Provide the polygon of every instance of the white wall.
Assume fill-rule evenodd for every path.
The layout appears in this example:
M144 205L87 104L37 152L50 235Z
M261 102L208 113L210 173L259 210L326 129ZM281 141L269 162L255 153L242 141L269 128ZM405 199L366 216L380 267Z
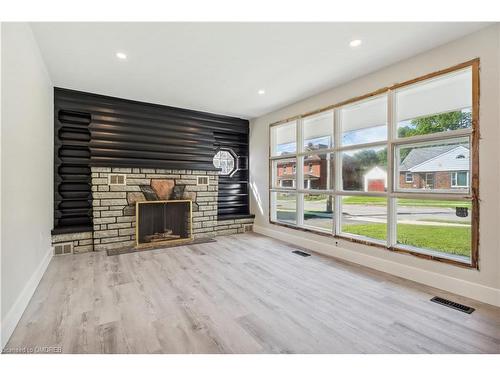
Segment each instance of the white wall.
M346 84L251 121L250 128L250 155L251 209L256 215L254 231L273 236L324 253L473 298L500 306L500 275L499 206L500 165L498 148L500 136L499 127L499 54L500 25L494 25L478 32L350 82ZM270 123L314 110L394 84L467 61L477 57L481 58L480 89L480 128L481 132L480 151L480 230L479 271L422 259L410 255L393 253L386 250L357 244L273 225L268 222L268 131Z
M50 230L53 224L53 87L29 25L24 23L3 23L1 29L1 282L1 343L3 348L15 327L41 278L51 258Z

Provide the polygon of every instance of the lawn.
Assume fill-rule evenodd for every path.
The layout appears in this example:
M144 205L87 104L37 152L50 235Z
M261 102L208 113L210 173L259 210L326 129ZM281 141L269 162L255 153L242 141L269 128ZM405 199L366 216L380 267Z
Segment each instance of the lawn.
M397 238L399 243L421 248L431 249L446 253L470 257L470 246L471 240L469 227L441 226L402 224L398 224L397 229ZM382 240L386 240L386 224L380 223L375 223L371 224L365 224L343 225L343 232L360 235Z
M398 199L398 205L407 206L414 206L437 207L444 207L448 208L463 207L467 207L471 208L471 203L463 201L432 200L412 199L404 199L400 198L402 199ZM343 198L343 203L346 204L371 205L378 205L385 206L387 203L387 199L382 197L349 196Z
M428 249L450 254L470 257L471 231L469 226L447 225L443 223L451 224L456 223L466 224L466 222L450 218L437 215L431 219L427 216L423 219L415 219L414 224L402 223L397 225L397 239L399 243L418 248ZM321 204L327 200L308 199L307 201L315 201L304 207L304 218L308 225L331 228L332 213L325 212L326 207ZM377 222L371 223L366 222L358 224L343 224L343 232L381 240L386 240L386 224ZM422 207L432 207L452 209L456 207L471 207L470 202L442 200L398 199L398 203L403 206ZM343 203L349 205L386 206L386 199L379 197L367 197L349 196L343 198ZM277 220L295 223L295 207L287 207L284 201L277 211ZM435 225L418 224L418 220L435 222Z

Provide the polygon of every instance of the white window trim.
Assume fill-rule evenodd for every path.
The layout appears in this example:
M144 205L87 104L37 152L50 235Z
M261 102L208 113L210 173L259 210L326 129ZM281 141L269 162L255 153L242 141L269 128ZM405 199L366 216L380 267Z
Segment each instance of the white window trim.
M468 188L470 184L469 183L469 178L470 174L469 171L453 171L455 172L451 172L451 186L454 188ZM458 182L458 173L463 173L465 172L466 174L466 185L459 185ZM453 181L455 178L455 183L453 183Z
M405 183L413 183L414 181L413 173L411 172L405 172ZM408 179L408 176L410 176L410 179Z
M286 122L288 124L295 121L296 133L296 152L286 155L270 156L269 161L275 160L296 158L296 164L303 165L304 156L328 153L334 154L334 187L328 185L328 189L308 189L304 188L303 168L297 168L296 180L298 184L292 189L283 189L270 187L269 192L284 192L296 194L296 224L282 223L289 226L313 230L303 224L303 194L328 194L333 196L335 202L333 224L331 234L335 236L355 238L361 238L366 242L380 245L382 243L388 248L404 248L409 247L397 242L396 234L397 222L397 198L440 200L473 201L472 191L468 185L468 192L456 189L429 190L421 189L399 189L399 176L396 151L397 146L416 143L436 142L460 138L468 138L470 146L472 143L473 128L400 138L397 137L397 112L395 95L400 89L395 90L389 89L381 94L344 105L333 107L324 111L333 111L333 147L328 149L305 151L303 143L303 119L310 116L299 116ZM342 185L342 151L352 150L375 147L386 146L388 158L387 169L388 173L387 184L387 192L344 191ZM344 107L375 99L387 95L387 122L388 132L387 141L382 141L345 146L341 146L340 110ZM387 241L382 241L362 236L346 234L341 231L341 197L346 196L358 196L387 197ZM444 253L439 253L440 258L449 258L458 262L469 263L473 260L463 260ZM410 249L416 253L426 254L431 250L414 248ZM463 69L471 69L473 75L472 65ZM279 123L271 126L279 126L285 124ZM270 218L274 215L270 211ZM453 74L458 71L454 71L448 74ZM425 80L417 83L423 84ZM472 161L472 155L468 158ZM410 86L401 87L404 89ZM272 212L272 203L270 207Z

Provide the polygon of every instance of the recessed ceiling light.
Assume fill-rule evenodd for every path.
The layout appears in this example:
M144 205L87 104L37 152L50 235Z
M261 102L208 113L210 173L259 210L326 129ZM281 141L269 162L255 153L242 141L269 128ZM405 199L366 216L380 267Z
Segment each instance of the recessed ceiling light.
M259 95L264 95L265 94L265 90L263 89L259 89L258 92Z
M355 39L353 40L348 44L352 47L357 47L361 45L362 43L363 42L359 39Z
M121 52L117 52L116 55L116 57L123 60L127 59L127 55L125 53Z

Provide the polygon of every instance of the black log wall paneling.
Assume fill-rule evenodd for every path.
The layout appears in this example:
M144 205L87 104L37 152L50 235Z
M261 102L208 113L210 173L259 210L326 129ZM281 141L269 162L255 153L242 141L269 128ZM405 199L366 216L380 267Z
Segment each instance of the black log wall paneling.
M90 114L61 108L56 104L54 114L55 131L54 150L54 179L55 185L54 210L54 229L59 232L87 231L92 229L92 206L91 183L90 154L89 143L91 137L89 127L91 120Z
M134 167L176 169L214 170L212 159L219 146L231 148L238 156L241 169L229 177L221 177L219 189L219 217L248 214L248 121L243 119L98 95L65 89L55 88L54 96L55 106L55 214L54 233L92 230L91 176L90 166L117 167Z

